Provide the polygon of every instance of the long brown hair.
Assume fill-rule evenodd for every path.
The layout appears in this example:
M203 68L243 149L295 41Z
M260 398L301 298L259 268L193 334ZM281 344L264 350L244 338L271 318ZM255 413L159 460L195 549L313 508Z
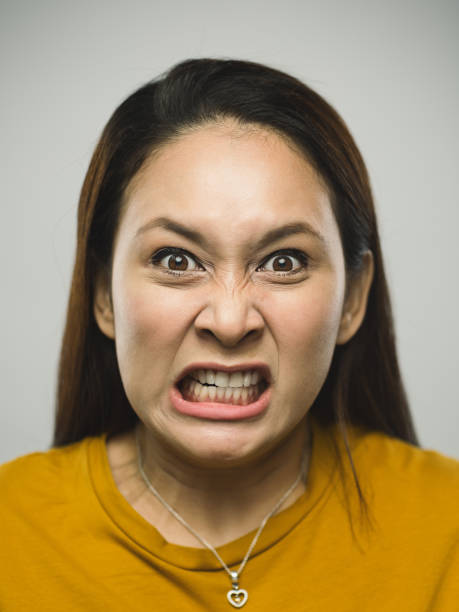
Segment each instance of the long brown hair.
M340 233L348 276L360 270L363 254L368 248L373 252L375 271L365 318L359 330L347 344L337 346L326 381L311 409L311 414L324 425L335 423L343 434L357 487L360 491L346 437L346 424L359 425L368 430L378 431L414 444L418 444L398 365L391 308L371 190L365 165L357 147L343 120L325 100L304 84L290 75L257 63L235 60L197 59L183 62L130 95L112 115L94 152L83 186L79 203L77 248L58 374L57 401L53 446L61 446L104 432L113 435L131 429L138 419L127 399L121 381L113 342L101 333L94 319L92 306L96 275L110 271L113 241L126 188L151 153L192 127L229 117L244 123L264 126L287 138L301 151L327 184Z

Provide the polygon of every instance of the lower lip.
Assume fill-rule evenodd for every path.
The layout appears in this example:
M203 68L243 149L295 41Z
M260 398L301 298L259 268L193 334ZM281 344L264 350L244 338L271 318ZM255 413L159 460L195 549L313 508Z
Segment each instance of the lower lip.
M213 402L192 402L185 400L179 389L174 386L170 392L170 399L173 406L179 413L190 416L203 419L228 421L249 419L260 415L266 410L269 404L271 396L271 390L269 386L255 402L245 405L236 405Z

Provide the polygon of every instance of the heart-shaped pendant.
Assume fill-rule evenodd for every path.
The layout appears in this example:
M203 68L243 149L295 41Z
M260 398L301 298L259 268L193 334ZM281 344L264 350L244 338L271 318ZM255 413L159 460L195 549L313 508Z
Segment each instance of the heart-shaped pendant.
M238 589L232 589L227 592L227 597L230 604L236 608L240 608L246 603L248 598L248 594L246 590L237 588Z

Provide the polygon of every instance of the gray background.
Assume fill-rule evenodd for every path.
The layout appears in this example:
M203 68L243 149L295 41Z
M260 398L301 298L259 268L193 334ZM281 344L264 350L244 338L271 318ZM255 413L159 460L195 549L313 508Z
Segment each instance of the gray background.
M73 257L78 193L97 137L114 108L134 89L177 62L190 57L232 57L260 61L296 75L324 95L345 118L368 164L376 199L388 275L393 297L401 365L422 445L459 458L458 326L458 200L459 84L457 68L459 53L458 1L368 0L274 1L260 0L204 1L93 1L9 0L0 2L1 126L1 344L0 462L50 445L52 432L55 374Z

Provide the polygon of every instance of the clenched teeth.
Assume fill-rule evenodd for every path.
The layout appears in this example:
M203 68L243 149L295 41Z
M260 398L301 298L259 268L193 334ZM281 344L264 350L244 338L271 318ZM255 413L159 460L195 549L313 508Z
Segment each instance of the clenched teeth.
M228 387L235 388L242 387L247 388L256 385L260 380L260 376L259 372L255 370L239 371L230 373L221 371L200 369L190 373L190 377L202 384L213 385L217 387L228 388Z

